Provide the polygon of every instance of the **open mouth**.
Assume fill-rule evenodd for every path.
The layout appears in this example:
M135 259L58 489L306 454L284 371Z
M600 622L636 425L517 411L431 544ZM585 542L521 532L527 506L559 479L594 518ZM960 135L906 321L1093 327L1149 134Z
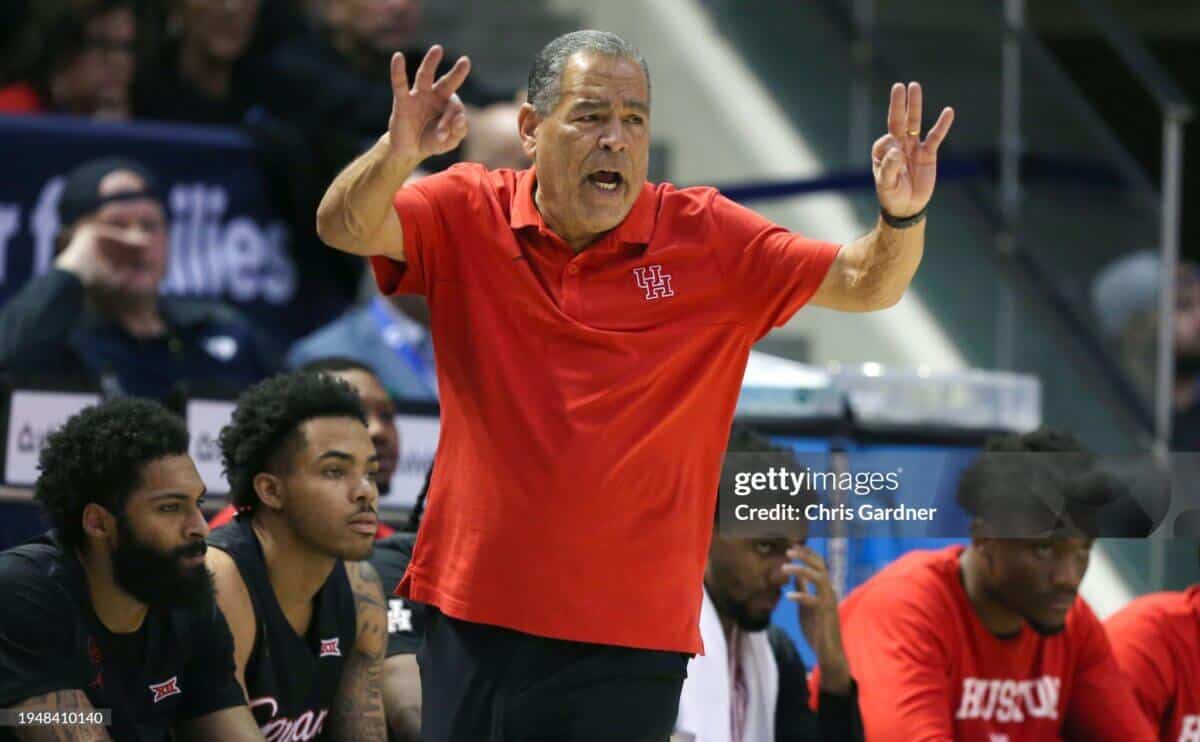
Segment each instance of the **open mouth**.
M593 173L588 176L588 181L602 191L612 192L617 190L623 183L623 176L619 173L615 171L605 170L601 170Z

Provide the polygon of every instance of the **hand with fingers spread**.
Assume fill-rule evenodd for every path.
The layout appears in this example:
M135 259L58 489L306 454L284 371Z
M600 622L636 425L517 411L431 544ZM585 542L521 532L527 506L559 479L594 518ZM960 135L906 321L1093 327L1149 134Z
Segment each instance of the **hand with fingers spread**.
M842 644L837 595L833 588L827 568L821 556L807 546L795 545L786 552L793 561L782 566L783 572L795 577L796 590L787 593L787 598L797 604L799 622L806 640L816 655L820 671L820 684L823 691L836 694L845 694L850 692L850 670Z
M142 232L124 229L96 222L85 222L75 230L67 246L55 260L55 267L76 275L86 289L120 293L130 282L137 268L141 251L148 248L152 238Z
M921 140L922 106L922 90L919 83L913 82L906 86L898 82L892 86L887 117L887 133L875 141L871 151L873 172L880 205L889 216L901 219L920 213L927 205L932 195L936 178L938 148L949 131L954 119L953 108L944 108L925 138Z
M392 155L417 162L455 149L467 134L467 118L465 108L457 93L470 71L470 60L461 56L446 75L436 78L436 71L443 57L443 48L435 44L425 55L410 86L406 70L406 62L403 53L393 54L390 66L390 75L393 92L393 106L388 126L389 150Z

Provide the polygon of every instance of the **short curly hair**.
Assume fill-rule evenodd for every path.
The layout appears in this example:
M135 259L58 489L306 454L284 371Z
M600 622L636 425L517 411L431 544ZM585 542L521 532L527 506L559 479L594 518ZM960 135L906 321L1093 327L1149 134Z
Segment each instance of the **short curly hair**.
M330 417L344 417L356 419L366 426L366 415L360 399L353 387L341 379L322 373L301 371L276 376L263 381L250 388L239 397L231 422L221 430L219 441L225 473L230 487L230 496L239 513L254 513L259 502L252 483L256 474L276 468L277 455L300 442L299 426L310 419Z
M39 457L40 473L34 488L34 498L42 507L65 547L73 549L85 545L81 514L88 503L96 503L117 514L122 512L129 497L141 482L143 467L150 462L169 456L188 454L189 435L183 420L157 403L143 399L121 398L90 407L72 417L60 428L48 436Z

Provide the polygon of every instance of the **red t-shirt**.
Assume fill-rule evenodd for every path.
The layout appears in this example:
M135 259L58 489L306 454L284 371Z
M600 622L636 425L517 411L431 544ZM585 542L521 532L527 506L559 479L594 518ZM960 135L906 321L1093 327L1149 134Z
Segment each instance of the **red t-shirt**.
M1067 616L1065 629L1055 636L1041 636L1027 625L1013 638L999 638L982 625L958 576L962 545L939 550L910 552L850 593L840 606L844 647L859 690L859 701L867 739L873 742L926 742L950 740L979 740L985 742L1028 742L1065 739L1092 742L1149 742L1155 739L1138 710L1131 688L1120 672L1100 622L1082 599L1077 599Z
M425 294L430 305L442 418L438 455L414 557L396 594L437 606L449 616L553 638L691 653L702 651L697 621L722 458L751 345L772 327L783 323L815 294L839 248L790 233L709 189L647 184L623 223L577 255L546 227L532 200L535 174L462 164L398 190L394 202L405 234L405 264L378 257L371 259L381 291Z
M1200 742L1200 584L1184 592L1162 592L1138 598L1108 620L1105 626L1117 660L1131 682L1142 710L1164 742Z

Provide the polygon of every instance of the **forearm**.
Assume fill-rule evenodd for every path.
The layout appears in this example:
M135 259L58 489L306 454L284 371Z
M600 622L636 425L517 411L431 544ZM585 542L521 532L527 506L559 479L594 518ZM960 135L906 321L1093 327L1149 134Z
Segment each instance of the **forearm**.
M851 277L855 293L859 295L868 309L880 309L892 306L899 301L910 284L919 266L923 253L925 238L925 220L907 228L897 229L889 226L880 218L872 231L844 248L850 250L856 269Z
M393 196L420 163L419 159L399 157L389 151L389 137L386 133L368 150L357 158L338 175L325 192L317 211L317 233L325 243L342 251L360 255L379 254L377 244L379 236L391 216Z
M820 732L819 739L842 740L849 742L857 742L865 739L861 716L859 711L857 689L849 680L844 692L834 693L828 692L822 689L819 697L817 726Z

